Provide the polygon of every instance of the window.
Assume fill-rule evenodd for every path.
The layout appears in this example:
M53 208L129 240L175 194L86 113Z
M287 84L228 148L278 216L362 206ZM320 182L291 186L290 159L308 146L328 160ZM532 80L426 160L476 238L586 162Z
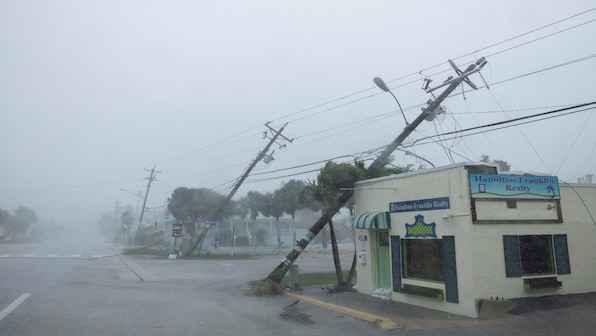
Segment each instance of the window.
M441 239L402 239L403 272L403 277L417 279L442 282L445 280L444 271L443 248Z
M552 239L552 235L527 235L525 236L519 236L519 245L522 271L522 275L531 275L554 274L555 270L553 256Z
M379 232L379 246L389 246L389 233L387 232Z
M503 239L506 277L518 277L530 275L557 274L570 274L571 272L567 242L567 235L563 234L558 234L554 235L504 235Z

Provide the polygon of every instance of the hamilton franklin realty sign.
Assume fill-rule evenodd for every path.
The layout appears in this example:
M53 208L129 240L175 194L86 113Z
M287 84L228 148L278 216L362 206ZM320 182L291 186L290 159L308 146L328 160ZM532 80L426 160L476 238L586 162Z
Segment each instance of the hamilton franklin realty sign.
M560 197L558 178L554 176L513 175L483 174L470 174L469 177L472 198L514 198L537 199L559 199Z
M449 209L450 207L449 197L442 197L440 198L434 198L417 200L398 202L393 202L389 204L389 208L391 213L399 212L418 211L438 210L443 209Z

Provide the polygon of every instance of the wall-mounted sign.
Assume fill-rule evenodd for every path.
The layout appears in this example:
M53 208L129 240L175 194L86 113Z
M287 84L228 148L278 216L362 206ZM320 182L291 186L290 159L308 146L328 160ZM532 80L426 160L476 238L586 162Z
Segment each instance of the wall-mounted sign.
M438 210L445 209L449 209L450 207L449 197L442 197L440 198L434 198L417 200L398 202L393 202L389 204L389 208L391 213L401 212L418 211Z
M469 174L470 184L472 198L512 198L535 199L559 199L560 197L558 178L554 176L511 175L489 174Z
M436 222L428 223L424 223L424 216L420 215L415 216L415 224L405 224L406 232L405 237L432 237L437 238L436 231Z

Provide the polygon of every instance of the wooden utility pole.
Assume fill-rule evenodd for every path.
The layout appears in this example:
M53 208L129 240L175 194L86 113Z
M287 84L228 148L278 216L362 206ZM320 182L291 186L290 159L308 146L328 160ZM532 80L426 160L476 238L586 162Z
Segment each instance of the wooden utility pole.
M273 135L270 139L270 141L263 150L259 152L257 156L251 163L247 168L244 173L236 183L234 187L228 194L224 202L217 211L219 212L228 203L235 194L241 185L244 181L249 175L258 162L264 159L273 143L276 143L277 138L281 137L285 140L291 143L294 139L289 139L281 134L287 125L287 123L283 125L281 129L278 131L271 127L268 122L264 125L269 128L269 129Z
M482 58L470 65L463 72L457 68L453 62L449 61L452 66L459 76L449 80L438 87L449 86L440 95L433 100L429 101L427 106L422 109L422 113L413 121L405 127L403 131L391 142L367 169L367 174L373 172L377 167L385 162L389 157L402 143L425 119L431 121L434 117L442 112L441 103L446 98L464 81L472 87L476 88L467 77L481 70L486 63L485 59ZM332 207L326 210L323 214L298 243L288 254L276 268L266 277L266 280L273 283L279 284L290 268L301 253L312 240L353 195L353 190L345 190L338 198L336 204ZM427 91L428 93L435 89Z
M268 137L270 131L272 135L269 142L262 151L259 152L254 160L249 165L242 175L235 184L232 190L228 194L225 199L220 205L215 212L215 220L219 219L221 213L225 207L257 164L259 162L272 154L268 154L270 148L277 140L280 137L291 143L294 139L289 139L281 134L287 125L287 123L282 126L281 129L277 130L270 126L269 122L264 125L270 130L265 132L265 137ZM191 254L199 246L206 236L208 231L209 227L205 227L207 228L199 234L190 246L186 254Z
M145 209L146 204L148 196L148 195L151 185L152 182L157 180L154 175L156 173L161 173L161 171L155 171L155 165L151 170L145 169L146 171L150 172L150 176L144 179L148 179L148 182L145 194L141 211L140 215L137 229L136 238L138 240Z

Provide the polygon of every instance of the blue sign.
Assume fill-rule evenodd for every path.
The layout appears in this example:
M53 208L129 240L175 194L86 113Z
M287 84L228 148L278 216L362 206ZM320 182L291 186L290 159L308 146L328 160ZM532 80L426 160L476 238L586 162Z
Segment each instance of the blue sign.
M389 204L389 212L394 213L416 211L424 211L433 210L450 209L450 204L449 197L442 197L440 198L434 198L417 200L409 201L397 202L393 202Z
M556 176L513 175L489 174L469 174L470 184L472 198L513 198L536 199L559 199L560 195L558 179Z
M212 226L217 224L218 222L216 220L206 219L202 219L201 223L207 226Z

